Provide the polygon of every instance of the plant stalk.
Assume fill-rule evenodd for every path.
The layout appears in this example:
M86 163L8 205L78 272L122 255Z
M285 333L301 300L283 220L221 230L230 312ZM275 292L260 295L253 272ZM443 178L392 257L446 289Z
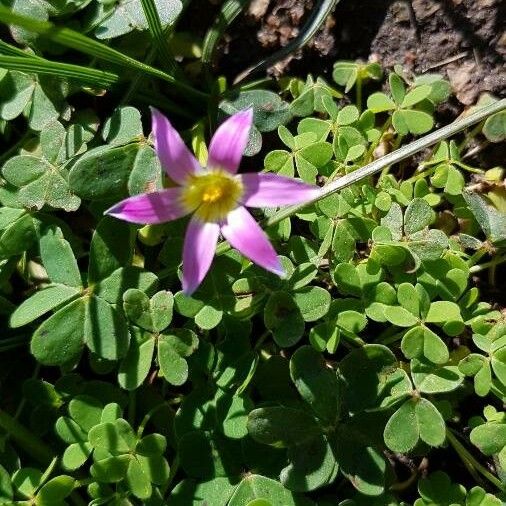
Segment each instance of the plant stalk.
M0 409L0 427L7 432L14 441L27 453L40 463L47 465L53 460L54 456L53 450L30 431L22 425L13 417L4 411Z
M482 465L481 465L456 437L451 429L447 428L446 435L448 440L459 456L462 460L464 464L469 470L472 468L478 472L501 491L506 491L506 486L495 476L491 473Z

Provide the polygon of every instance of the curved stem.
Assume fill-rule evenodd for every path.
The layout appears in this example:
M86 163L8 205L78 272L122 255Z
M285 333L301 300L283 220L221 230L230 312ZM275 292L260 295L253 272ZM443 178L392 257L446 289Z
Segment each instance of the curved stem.
M54 451L30 431L22 425L13 417L4 411L0 409L0 427L6 431L10 436L22 449L36 460L44 464L51 462L54 457Z
M355 171L345 175L321 188L319 194L313 199L304 203L287 207L278 211L262 223L264 227L272 226L293 215L310 205L315 203L336 192L379 172L384 168L401 161L434 144L444 139L448 138L491 115L506 108L506 99L502 99L471 114L435 131L360 168ZM229 250L230 246L222 241L217 248L217 254L222 254Z
M506 486L495 476L491 473L482 465L481 465L456 437L451 429L447 428L446 435L448 440L459 456L468 470L474 475L471 470L472 468L479 473L498 488L502 491L506 491Z
M284 208L273 215L265 221L265 226L271 226L300 211L305 207L322 199L369 176L376 174L384 168L401 161L430 146L461 131L491 115L506 108L506 99L501 100L481 109L465 118L459 119L450 124L414 141L409 144L386 155L361 168L338 179L326 186L321 188L319 195L312 200L305 203Z
M250 76L266 69L307 44L311 40L335 6L339 0L319 0L318 5L313 9L309 18L301 30L300 34L286 45L270 56L264 59L258 63L242 72L234 79L234 84L237 84Z

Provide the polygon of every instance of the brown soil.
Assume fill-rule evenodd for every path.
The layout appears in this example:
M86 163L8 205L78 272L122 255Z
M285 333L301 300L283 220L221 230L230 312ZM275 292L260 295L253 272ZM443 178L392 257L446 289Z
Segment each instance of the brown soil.
M307 48L269 71L277 76L288 72L301 75L309 72L320 75L330 74L334 60L345 59L377 60L387 69L397 63L418 74L426 72L441 72L450 80L460 102L466 105L473 104L481 92L490 92L498 96L504 95L506 88L506 68L504 64L506 53L506 3L502 0L385 0L341 0L325 24ZM306 17L316 2L312 0L253 0L246 15L236 22L229 31L219 65L225 73L233 77L247 66L270 54L296 36Z

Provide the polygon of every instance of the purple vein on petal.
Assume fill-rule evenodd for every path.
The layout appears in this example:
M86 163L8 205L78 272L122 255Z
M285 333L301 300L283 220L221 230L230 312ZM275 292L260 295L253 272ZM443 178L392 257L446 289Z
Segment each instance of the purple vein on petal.
M160 191L138 195L125 199L110 208L104 213L129 222L141 224L152 224L161 223L174 220L187 214L191 211L183 207L180 202L181 188L170 188Z
M285 274L275 251L264 232L248 211L243 207L238 207L229 213L225 222L221 228L221 232L231 245L252 261L265 269L281 276Z
M250 131L253 119L253 111L252 108L239 112L233 115L220 125L211 140L209 150L208 167L211 169L223 169L232 173L236 173L248 141Z
M241 199L243 205L251 207L277 207L281 206L302 203L313 199L319 194L319 187L307 184L301 181L271 173L246 173L238 176L243 184L244 189L244 193Z
M195 216L190 220L185 237L183 251L183 292L189 296L194 292L203 280L209 269L214 256L219 235L220 228L217 223L209 222L203 222Z
M184 143L179 134L173 127L168 119L156 109L152 108L152 127L156 151L162 166L167 173L169 177L177 183L184 184L188 175L199 173L202 169L199 163Z

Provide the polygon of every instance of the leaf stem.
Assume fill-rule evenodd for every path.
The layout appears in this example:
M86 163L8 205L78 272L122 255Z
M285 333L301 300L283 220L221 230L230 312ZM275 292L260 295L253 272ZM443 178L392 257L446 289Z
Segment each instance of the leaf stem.
M472 468L479 473L503 492L506 491L506 486L495 476L491 473L481 464L473 456L458 439L454 434L452 429L448 428L447 427L446 434L448 440L459 456L468 470L475 476L471 469Z
M4 411L0 409L0 427L5 430L22 449L36 460L44 464L51 462L54 457L54 451L30 431L22 425L13 417Z
M496 266L506 262L506 255L503 255L505 256L495 258L489 261L482 264L480 264L474 265L470 267L470 273L475 273L480 272L488 268L495 268Z
M280 49L270 56L264 59L240 73L234 80L234 84L237 84L245 79L266 69L303 47L311 40L325 21L335 7L339 0L319 0L318 4L312 9L309 18L301 29L298 36L293 39L285 46Z
M188 85L169 74L135 59L100 42L68 28L57 26L48 21L42 21L19 14L4 6L0 5L0 18L2 23L15 25L36 33L56 43L94 57L123 67L142 71L146 74L163 80L182 93L182 96L194 100L207 101L207 94Z
M506 108L506 99L501 100L483 108L468 116L458 120L437 130L366 165L355 171L345 175L326 186L322 187L318 195L310 201L300 204L287 207L279 211L267 219L264 224L266 227L274 225L286 218L295 214L307 206L321 200L326 197L367 177L375 174L385 168L401 161L430 146L461 131L491 115Z
M270 217L263 221L262 226L267 227L272 226L302 210L307 206L313 204L334 193L379 172L384 168L401 161L428 147L461 131L491 115L506 108L506 98L483 108L468 116L457 120L380 158L352 172L345 175L321 188L318 195L313 199L304 203L287 207L278 211ZM230 247L226 242L222 242L217 246L216 254L220 255L228 251Z
M55 456L51 461L44 472L40 480L40 482L37 490L41 490L40 489L47 481L53 472L55 468L58 463L58 456Z
M154 407L145 415L138 428L137 433L139 439L142 438L143 433L145 428L147 424L156 412L160 410L161 408L166 407L170 409L167 404L164 402L159 404Z

